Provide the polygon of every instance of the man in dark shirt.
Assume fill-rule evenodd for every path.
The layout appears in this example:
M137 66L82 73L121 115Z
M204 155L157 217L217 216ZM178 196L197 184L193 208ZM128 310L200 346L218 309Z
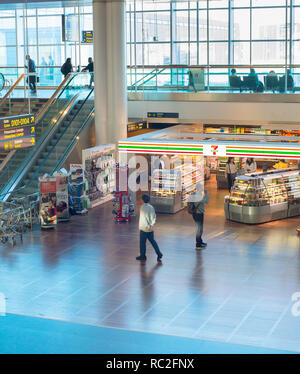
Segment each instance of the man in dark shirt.
M88 60L88 65L81 71L86 72L88 71L90 74L90 86L89 86L91 89L92 85L93 81L94 83L94 63L92 57L89 57Z
M28 71L29 75L28 80L30 88L32 92L32 93L36 93L36 66L34 60L31 59L29 55L26 55L26 61L28 61L28 65L26 66L25 66Z

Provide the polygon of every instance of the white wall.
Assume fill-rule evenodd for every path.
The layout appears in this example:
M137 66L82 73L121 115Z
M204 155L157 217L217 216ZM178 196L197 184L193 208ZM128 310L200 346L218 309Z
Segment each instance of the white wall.
M179 122L184 123L194 123L239 124L265 124L270 123L274 124L278 123L287 124L299 124L300 130L300 103L284 103L226 102L166 101L128 101L128 114L129 118L147 118L147 112L179 112Z

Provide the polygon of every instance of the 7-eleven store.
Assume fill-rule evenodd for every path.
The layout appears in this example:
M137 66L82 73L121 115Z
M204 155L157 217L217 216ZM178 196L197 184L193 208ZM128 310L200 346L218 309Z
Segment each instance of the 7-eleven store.
M167 129L137 136L119 141L118 149L120 153L127 153L139 155L148 155L149 166L151 156L155 156L154 166L151 172L151 200L157 211L164 213L175 213L185 207L189 194L194 191L197 182L204 183L210 194L224 194L224 200L224 213L227 219L243 223L254 224L300 215L300 171L297 166L300 158L300 137L285 136L210 134L201 133L196 125L179 125ZM225 176L225 167L228 157L234 157L236 162L240 169L233 188L230 193L217 188L216 178ZM258 171L250 175L243 172L243 164L247 158L254 158L258 166ZM263 164L269 166L268 171L263 173L261 169ZM163 161L157 161L159 155Z

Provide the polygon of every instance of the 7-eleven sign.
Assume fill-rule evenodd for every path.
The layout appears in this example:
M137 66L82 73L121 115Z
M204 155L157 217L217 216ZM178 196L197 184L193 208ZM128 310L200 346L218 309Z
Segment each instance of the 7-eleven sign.
M218 145L207 144L203 145L203 155L208 156L219 156L223 157L226 156L226 146L224 145Z

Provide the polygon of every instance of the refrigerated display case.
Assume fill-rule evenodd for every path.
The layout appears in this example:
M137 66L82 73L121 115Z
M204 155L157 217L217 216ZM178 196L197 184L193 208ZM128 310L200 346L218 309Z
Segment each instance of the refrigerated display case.
M257 224L290 217L300 215L300 169L295 170L290 170L274 171L267 173L257 173L250 175L245 175L237 177L229 195L225 196L224 207L227 219L234 221L251 224Z
M173 169L169 170L160 169L156 169L153 173L152 180L151 203L155 209L159 213L175 213L182 209L183 209L182 199L181 182L181 170L177 170Z
M203 157L195 157L190 160L190 162L176 164L176 158L178 161L178 157L173 157L171 160L171 169L155 169L152 176L151 203L159 213L175 213L182 209L186 206L190 194L195 192L197 182L198 183L204 183L204 161Z

